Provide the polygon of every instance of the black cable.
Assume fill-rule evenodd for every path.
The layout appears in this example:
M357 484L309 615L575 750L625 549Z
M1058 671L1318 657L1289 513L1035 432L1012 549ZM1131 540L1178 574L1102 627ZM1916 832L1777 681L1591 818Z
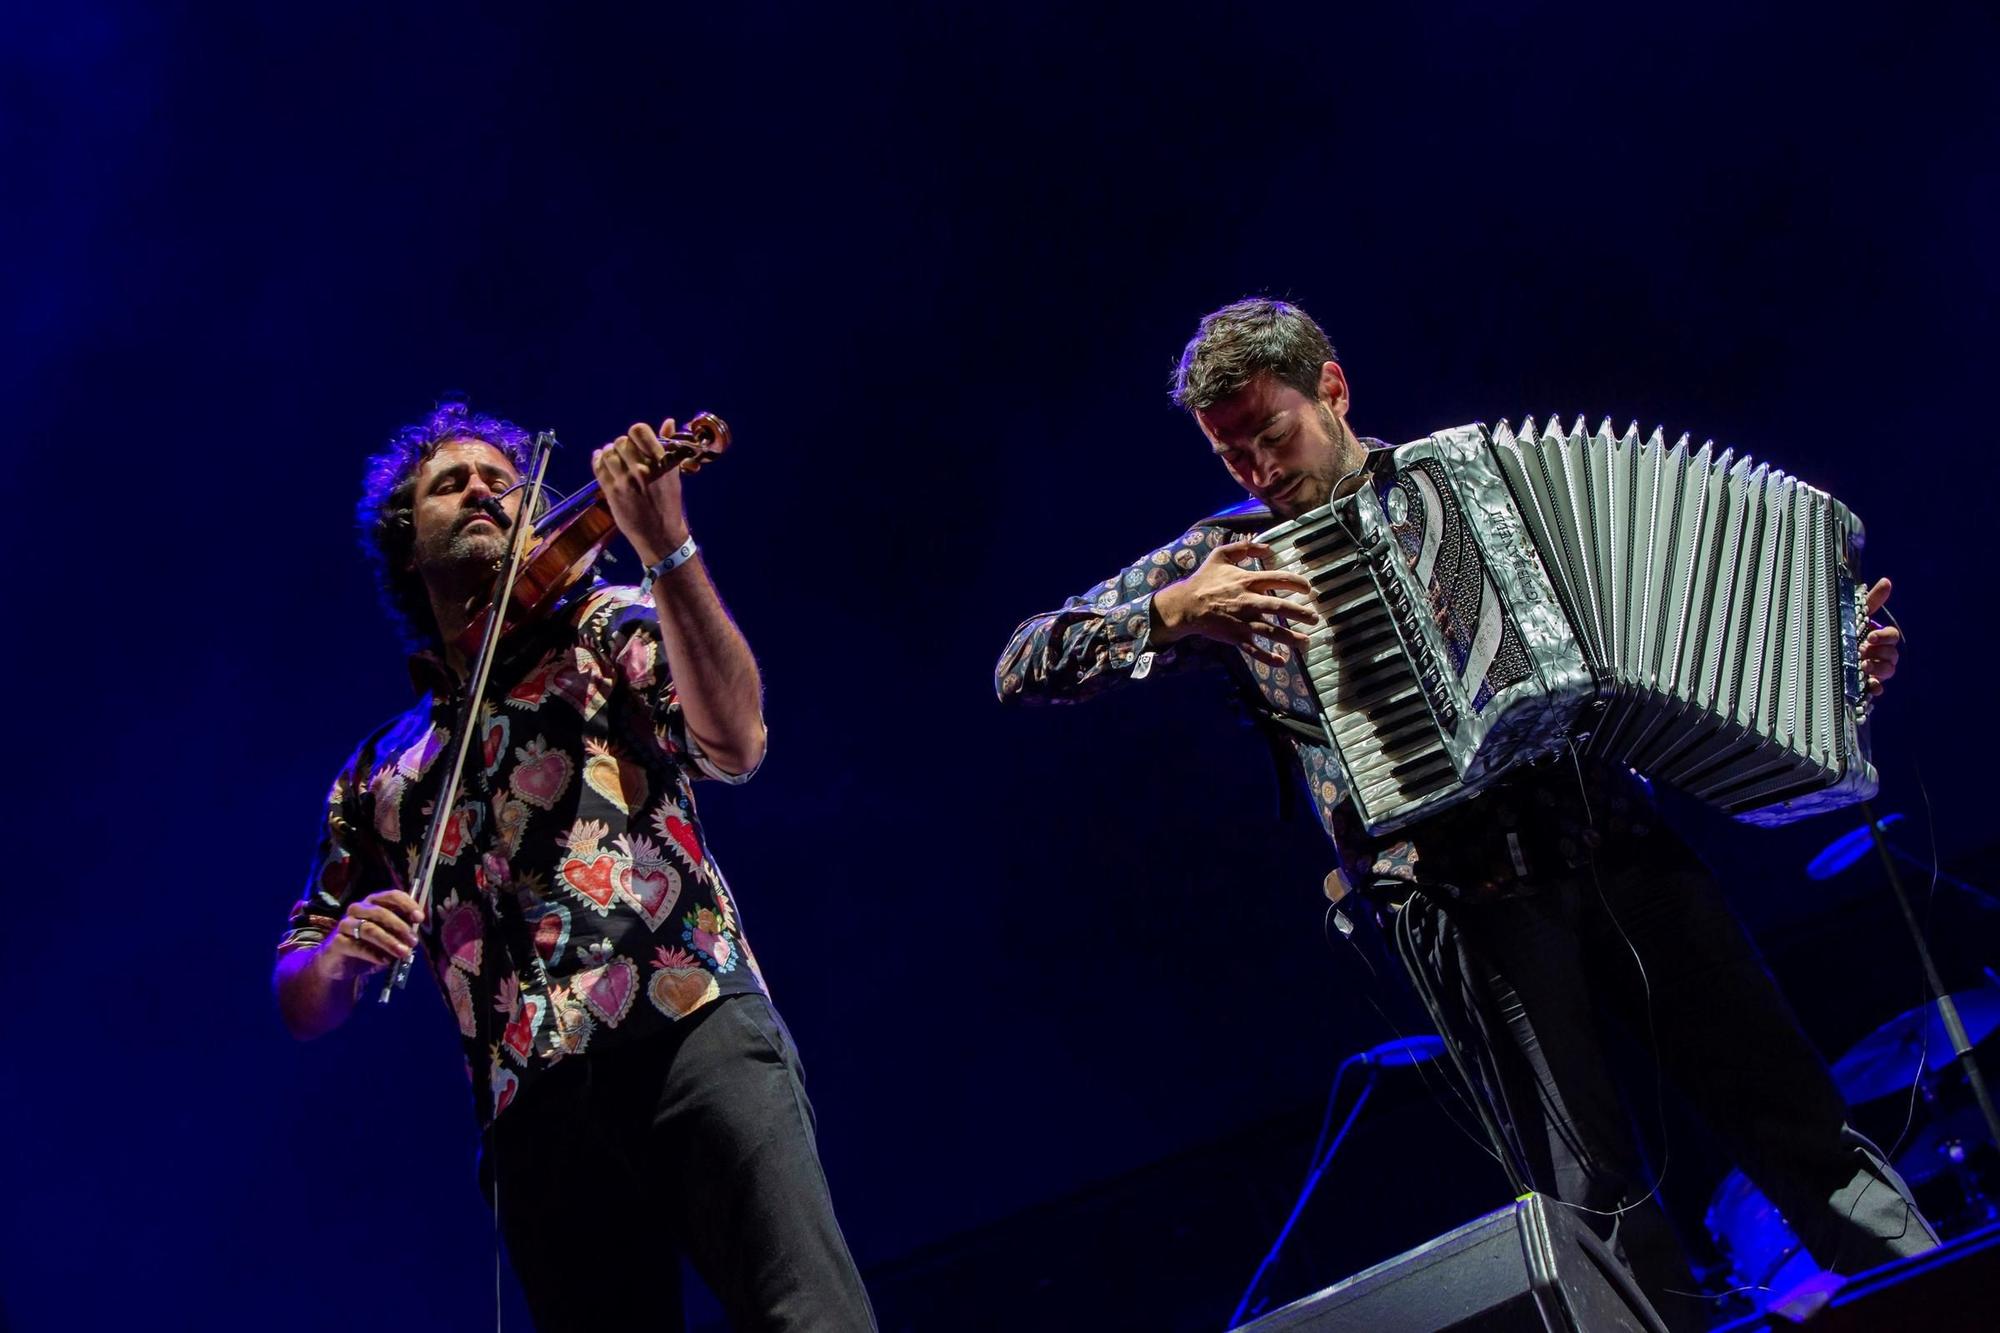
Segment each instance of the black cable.
M1512 1179L1506 1163L1479 1131L1470 1127L1455 1114L1445 1096L1446 1091L1470 1114L1478 1117L1465 1091L1448 1078L1443 1081L1443 1091L1433 1082L1426 1066L1430 1061L1419 1061L1416 1068L1426 1091L1455 1130L1491 1159ZM1364 993L1363 998L1396 1039L1407 1041L1409 1036L1375 997ZM1373 980L1379 982L1383 979L1366 952L1352 935L1344 935L1343 939L1359 958ZM1323 922L1323 936L1331 950L1332 942L1329 926L1333 913L1339 910L1338 904L1329 904Z
M1654 1076L1656 1113L1661 1139L1661 1167L1654 1175L1651 1188L1639 1198L1606 1211L1558 1199L1554 1202L1578 1212L1615 1219L1646 1204L1659 1194L1671 1162L1671 1145L1664 1103L1664 1074L1656 1025L1650 980L1641 955L1612 908L1598 872L1594 847L1587 844L1585 850L1586 861L1600 904L1633 958L1640 976ZM1576 740L1572 739L1568 745L1586 818L1586 828L1593 835L1598 834Z
M1522 1151L1500 1124L1492 1098L1492 1086L1483 1076L1475 1079L1465 1054L1472 1049L1475 1063L1477 1059L1476 1046L1468 1045L1466 1034L1432 988L1423 956L1428 949L1416 935L1418 910L1443 918L1441 908L1420 890L1413 893L1396 916L1396 938L1399 954L1426 1010L1442 1038L1454 1069L1470 1094L1470 1105L1493 1146L1493 1153L1517 1195L1531 1189ZM1441 958L1436 964L1438 977L1443 978Z

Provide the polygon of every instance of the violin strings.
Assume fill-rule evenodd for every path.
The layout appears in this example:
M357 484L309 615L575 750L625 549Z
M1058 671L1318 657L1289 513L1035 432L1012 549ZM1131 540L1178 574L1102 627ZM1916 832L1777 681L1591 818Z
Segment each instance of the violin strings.
M563 492L558 488L545 482L541 488L545 506L559 505L570 499L570 494ZM514 492L530 485L532 478L522 478L495 496L496 501L503 500Z

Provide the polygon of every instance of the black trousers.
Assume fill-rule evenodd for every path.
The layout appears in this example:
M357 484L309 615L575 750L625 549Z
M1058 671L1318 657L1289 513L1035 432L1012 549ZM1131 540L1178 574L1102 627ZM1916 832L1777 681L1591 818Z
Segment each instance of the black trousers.
M1851 1273L1932 1247L1938 1240L1880 1151L1847 1125L1844 1100L1706 868L1671 836L1643 839L1623 856L1532 884L1526 895L1494 901L1456 902L1419 890L1395 924L1415 980L1432 995L1506 1151L1532 1188L1585 1209L1596 1230L1613 1242L1663 1315L1680 1327L1703 1327L1699 1304L1670 1293L1694 1290L1686 1263L1664 1215L1653 1203L1633 1208L1651 1188L1605 1059L1605 1017L1652 1049L1664 1077L1679 1088L1732 1152L1745 1175L1771 1198L1821 1267ZM1636 1106L1651 1108L1655 1089L1631 1089Z
M864 1287L834 1216L816 1147L814 1118L791 1036L765 997L743 994L716 1001L659 1037L565 1061L530 1085L489 1131L482 1155L482 1183L489 1191L497 1174L499 1222L511 1262L541 1331L683 1329L679 1257L687 1254L738 1330L873 1330L876 1325Z

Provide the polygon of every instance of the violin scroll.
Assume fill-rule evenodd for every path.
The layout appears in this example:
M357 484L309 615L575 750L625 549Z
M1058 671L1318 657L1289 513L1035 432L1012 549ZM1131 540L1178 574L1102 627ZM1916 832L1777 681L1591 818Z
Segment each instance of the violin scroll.
M508 605L503 632L540 615L559 600L563 593L586 577L618 530L597 483L591 480L536 520L531 533L535 543L522 560ZM691 418L684 427L661 439L665 452L658 466L661 472L674 467L691 474L721 455L731 443L731 430L723 419L706 411ZM491 608L474 616L457 644L469 660L481 653Z
M722 454L731 443L731 431L726 421L712 413L702 412L690 419L682 429L662 440L668 450L666 462L677 466L685 473L693 473Z

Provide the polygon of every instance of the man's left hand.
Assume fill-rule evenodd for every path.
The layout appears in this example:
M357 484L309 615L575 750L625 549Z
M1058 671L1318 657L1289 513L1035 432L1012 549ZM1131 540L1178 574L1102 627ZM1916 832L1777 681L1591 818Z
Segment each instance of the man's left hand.
M651 566L679 548L690 535L684 511L680 468L665 465L666 451L660 437L673 435L677 423L668 418L657 431L645 423L634 423L626 433L592 453L592 469L618 528L633 547L643 565Z
M1873 628L1865 637L1860 647L1859 662L1870 696L1881 696L1884 683L1894 675L1897 667L1902 636L1899 627ZM1871 616L1887 603L1892 590L1891 580L1884 578L1877 581L1869 590L1866 601L1866 612Z

